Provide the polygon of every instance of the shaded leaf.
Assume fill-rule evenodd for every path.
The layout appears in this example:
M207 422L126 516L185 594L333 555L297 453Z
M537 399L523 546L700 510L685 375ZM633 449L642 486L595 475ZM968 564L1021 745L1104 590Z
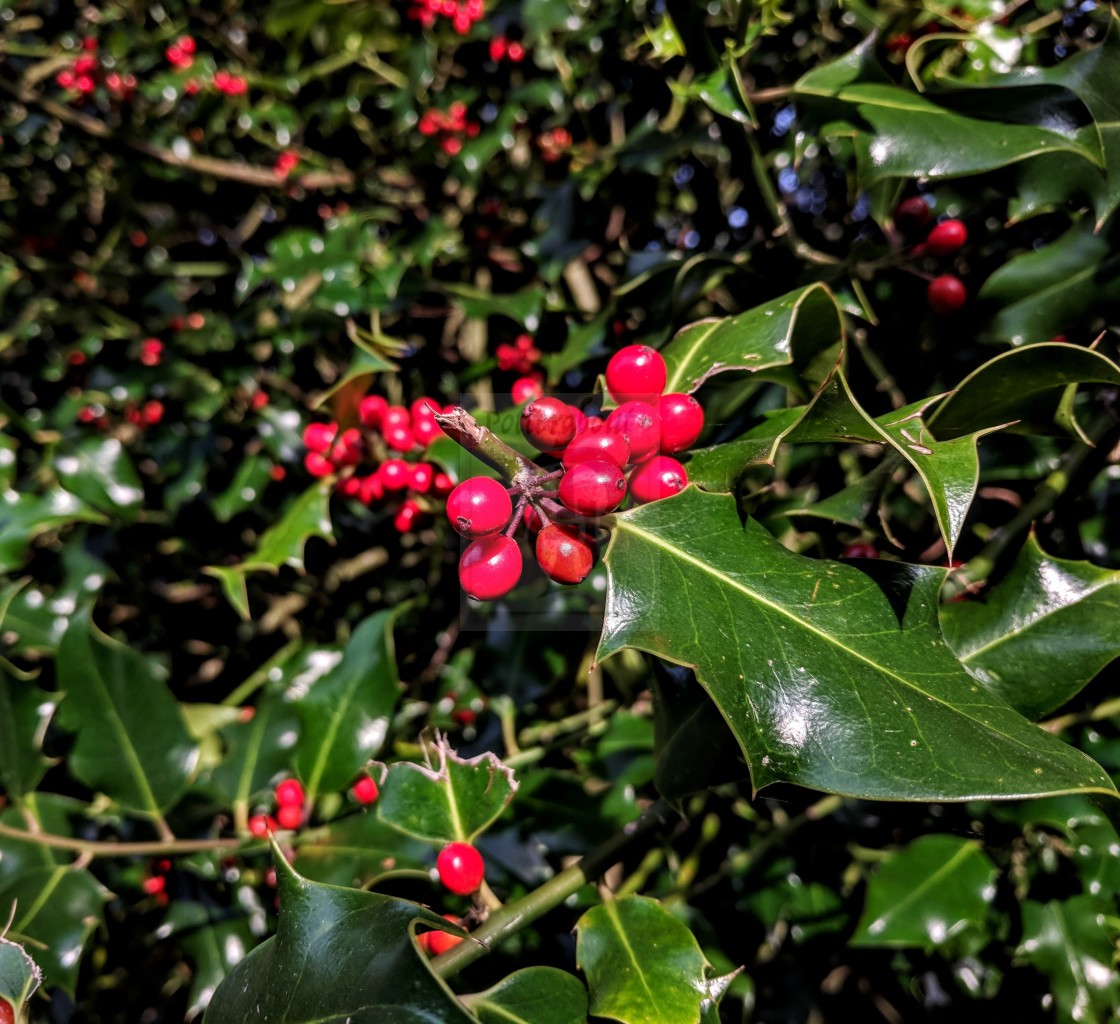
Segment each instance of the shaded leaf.
M483 1024L585 1024L588 1011L588 992L579 979L564 971L550 967L536 966L516 971L485 991L460 997L463 1003Z
M388 732L390 718L400 697L400 688L392 645L392 624L396 610L384 610L368 617L357 626L342 652L341 659L329 672L306 684L308 689L295 702L302 726L295 764L311 799L319 792L343 790L348 787L368 761L380 753Z
M87 823L85 804L73 798L49 793L30 794L21 807L10 805L0 811L0 823L25 833L29 827L25 815L29 814L42 830L56 835L73 836ZM73 856L69 853L31 840L20 840L6 834L3 840L3 855L0 859L0 888L10 884L21 875L37 868L48 868L69 863Z
M1023 938L1016 952L1017 959L1031 965L1048 977L1062 1020L1104 1020L1114 1012L1120 993L1120 977L1112 967L1116 945L1108 932L1102 906L1097 900L1087 896L1076 896L1063 901L1056 900L1043 904L1029 900L1023 903Z
M57 706L57 698L44 692L32 682L18 680L0 663L0 784L10 797L17 799L36 789L50 763L42 754L43 737Z
M89 438L71 448L65 449L56 457L54 465L63 487L83 501L115 518L132 521L144 498L143 489L130 457L120 441L115 438L95 438Z
M713 375L734 370L756 373L780 370L783 382L796 383L798 377L826 359L826 369L835 362L836 351L843 339L843 326L839 308L833 295L823 284L813 284L731 317L698 321L682 329L661 351L669 370L665 392L693 392Z
M710 968L691 930L655 900L640 896L630 896L602 904L587 911L577 922L577 963L587 976L592 1014L630 1024L645 1024L654 1020L662 1024L695 1024L700 1020L701 1004Z
M996 867L983 852L979 843L949 835L928 835L918 838L883 862L870 879L864 910L851 942L858 946L920 947L928 951L948 946L959 948L965 933L982 929L995 889Z
M104 793L131 811L157 818L184 793L198 759L198 748L188 733L179 706L165 685L163 672L150 660L101 633L92 623L88 610L75 615L60 644L57 669L60 689L66 694L59 716L64 727L76 733L76 740L68 760L70 771L88 787Z
M943 605L939 611L946 639L972 676L1029 718L1038 718L1069 700L1093 679L1101 669L1120 654L1120 639L1115 628L1120 614L1120 573L1085 562L1054 558L1044 553L1032 533L1027 539L1007 577L977 600Z
M210 775L211 784L234 805L247 809L254 798L262 797L271 786L274 779L290 766L299 735L299 719L295 709L278 698L269 695L259 700L250 721L231 724L222 729L222 736L226 743L225 755Z
M826 791L876 798L925 800L1006 797L1082 791L1117 795L1110 778L1091 759L1039 729L972 679L942 639L937 624L938 595L946 569L866 563L866 571L884 575L880 582L850 565L801 557L785 549L754 520L741 524L733 498L689 488L680 495L618 514L606 558L610 581L599 659L628 645L692 667L735 733L747 759L755 789L782 780Z
M382 820L404 833L432 843L443 844L453 841L469 842L495 820L514 796L519 785L512 771L490 752L470 759L460 758L441 737L435 744L435 764L421 765L410 762L399 762L386 767L381 777L378 813Z
M336 885L367 886L371 880L393 871L410 870L428 872L431 861L429 844L409 838L380 819L373 808L333 821L327 826L305 835L297 850L296 867L304 876L313 880Z
M235 966L217 990L204 1017L205 1024L251 1024L254 1020L271 1024L321 1024L348 1021L352 1024L427 1024L472 1020L442 981L433 974L411 938L417 921L442 930L454 930L439 916L416 903L366 891L324 885L302 878L277 851L275 857L280 905L277 934L256 948Z
M35 537L60 527L80 522L91 523L105 523L105 516L66 490L56 488L41 496L9 490L0 495L0 571L7 572L18 569L23 563L28 545Z

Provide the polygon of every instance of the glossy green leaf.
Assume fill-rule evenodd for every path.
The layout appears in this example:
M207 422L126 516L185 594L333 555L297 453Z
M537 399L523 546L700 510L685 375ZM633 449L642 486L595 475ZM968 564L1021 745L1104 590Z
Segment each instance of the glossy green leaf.
M571 974L555 968L538 966L526 968L515 972L485 991L461 997L462 1004L484 1024L585 1024L588 1011L588 993L581 981Z
M515 795L519 784L512 771L490 752L468 759L461 758L440 738L429 752L429 763L424 765L408 762L399 762L386 767L381 777L378 813L382 820L405 834L440 845L453 841L470 842L496 819Z
M109 895L88 871L61 865L51 868L35 869L20 875L0 891L0 907L8 908L15 902L16 912L8 936L36 950L36 959L43 972L46 983L74 994L83 953L89 937L102 918L102 907Z
M88 611L76 613L59 646L57 673L60 688L65 694L60 713L61 724L77 735L68 759L69 770L88 787L104 793L129 810L156 818L182 795L197 764L198 748L188 733L179 706L166 686L163 672L149 659L106 636L94 627Z
M1109 933L1103 906L1098 900L1087 896L1075 896L1065 900L1056 900L1043 904L1029 900L1023 903L1023 938L1015 954L1020 961L1028 963L1049 978L1061 1019L1075 1021L1104 1021L1114 1014L1120 994L1120 977L1114 968L1115 940Z
M318 395L312 405L312 409L320 409L329 404L334 397L348 388L361 389L367 388L377 373L396 369L396 365L379 354L364 347L357 347L344 374L329 388Z
M982 300L998 303L1001 307L992 320L991 330L997 339L1018 345L1047 341L1059 334L1108 314L1120 301L1120 261L1105 238L1092 232L1091 224L1077 223L1056 241L1013 257L1003 264L985 281L977 296Z
M332 488L328 480L317 482L295 500L280 519L262 535L256 551L244 561L234 566L208 566L203 571L219 579L227 598L243 618L249 619L249 612L245 578L250 573L256 571L278 572L281 566L288 565L302 573L304 569L304 548L309 537L319 537L334 543L333 531L329 513L329 501Z
M247 722L238 722L222 728L222 736L225 742L225 755L210 775L211 784L236 806L248 809L254 799L263 798L277 776L290 766L298 740L300 723L296 710L278 697L267 695L257 702L252 718Z
M587 911L577 922L577 963L587 976L592 1014L629 1024L697 1024L710 967L690 929L655 900L638 895L604 903Z
M804 416L807 407L800 407L778 410L770 414L760 423L733 441L695 450L688 454L686 461L689 480L701 489L720 492L732 490L744 471L749 468L768 465L772 466L778 450L786 435Z
M43 692L34 682L17 679L0 661L0 784L10 798L18 798L36 789L50 763L42 754L42 744L45 732L57 706L57 697Z
M904 848L891 854L877 869L869 881L865 906L851 943L857 946L919 947L928 951L946 947L959 948L967 931L981 931L995 892L996 867L984 853L979 843L954 836L934 834L920 837Z
M746 901L748 907L769 930L781 923L789 924L791 938L799 943L818 935L845 929L849 923L842 900L837 890L818 882L807 882L798 877L794 863L787 858L772 865L765 878L754 883Z
M227 522L238 513L259 505L264 492L271 480L272 463L266 458L248 456L243 459L228 487L211 501L211 507L216 518L221 522Z
M821 790L873 798L927 800L1022 796L1081 791L1117 795L1108 775L1088 757L1037 728L971 678L942 639L937 622L938 595L946 569L868 563L867 571L885 574L881 584L856 567L803 557L786 550L753 519L742 525L733 498L688 488L682 494L617 515L606 559L610 580L599 659L631 646L693 668L737 736L749 765L755 789L783 780Z
M400 689L392 643L393 610L383 610L368 617L356 627L337 664L326 674L306 683L307 690L294 701L302 724L301 738L296 755L296 767L307 788L309 798L320 792L339 791L348 787L368 761L380 753L388 733L390 718L400 697Z
M1041 343L1002 353L985 363L966 377L941 403L925 421L936 437L946 440L1014 421L1021 421L1014 429L1026 431L1040 429L1053 431L1054 417L1068 385L1088 382L1120 384L1120 367L1098 351L1065 343Z
M236 917L231 919L210 921L190 929L180 939L184 953L192 961L192 966L188 1015L192 1017L202 1013L220 984L255 943L246 918Z
M665 392L694 392L713 375L735 370L752 372L781 371L783 382L796 382L799 374L810 374L817 365L830 369L843 338L844 329L839 308L833 295L824 285L814 283L732 317L699 321L682 329L661 351L669 370ZM816 378L814 384L825 376L823 371Z
M512 293L496 294L468 285L449 283L442 286L468 317L484 319L494 315L505 315L532 331L538 328L547 290L537 284Z
M411 937L417 922L450 931L448 922L421 905L381 894L320 884L299 876L278 853L275 857L280 905L277 934L256 948L235 966L218 989L205 1014L204 1024L322 1024L347 1021L353 1024L443 1024L472 1020L442 981L433 974Z
M132 521L144 499L143 489L130 457L120 441L115 438L88 438L80 444L63 450L56 458L54 464L62 486L83 501L114 518Z
M391 872L405 870L429 872L431 862L430 845L406 836L380 819L374 808L366 808L362 812L337 819L325 827L305 834L297 850L296 868L306 877L323 883L367 887L371 881Z
M567 371L579 366L600 351L603 347L610 316L609 310L584 325L569 321L567 337L561 349L554 353L543 353L540 364L546 371L549 384L556 385Z
M21 1008L39 986L42 980L41 972L34 960L22 947L16 943L0 937L0 999L5 1000L15 1008Z
M67 490L56 488L41 496L9 490L0 495L0 571L5 572L16 570L22 565L30 542L41 534L75 523L101 523L106 521L105 516Z
M0 823L26 833L29 826L27 815L44 831L63 836L76 835L89 822L86 817L87 805L73 798L49 793L29 794L20 807L9 805L0 811ZM48 868L69 863L73 854L29 840L25 841L7 835L3 837L0 861L0 889L12 883L21 875L36 869Z
M1030 718L1038 718L1072 698L1120 653L1120 638L1115 627L1120 613L1120 573L1085 562L1054 558L1044 553L1033 534L1028 537L1007 577L976 600L943 605L939 612L946 639L974 678Z

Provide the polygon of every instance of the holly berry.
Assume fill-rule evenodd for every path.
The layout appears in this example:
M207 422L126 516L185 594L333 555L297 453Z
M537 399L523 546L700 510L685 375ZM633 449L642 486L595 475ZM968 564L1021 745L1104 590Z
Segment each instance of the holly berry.
M305 445L310 451L324 456L330 451L338 432L338 426L334 423L310 423L304 428L303 439Z
M928 203L921 196L914 196L901 201L893 211L894 220L901 228L921 228L930 220L932 212Z
M401 426L408 427L411 425L411 415L408 409L403 406L388 406L382 416L382 430L386 431L392 428Z
M561 481L558 493L561 501L571 510L585 516L598 516L611 512L620 505L626 494L626 482L621 469L613 464L600 459L579 463L566 471Z
M869 542L858 541L846 546L840 554L840 558L879 558L880 554L877 548Z
M467 595L478 600L493 600L506 595L516 586L520 578L523 566L520 548L513 538L499 534L475 540L465 550L460 560L458 573L461 586Z
M657 351L646 345L629 345L615 353L608 364L606 371L606 382L609 393L619 403L634 401L654 403L664 390L667 379L667 369L663 358Z
M292 805L284 805L277 809L276 819L282 829L293 830L298 829L302 822L303 814L302 806Z
M457 895L466 896L471 895L479 889L483 881L485 868L483 858L476 848L466 842L452 842L443 848L437 858L436 867L441 882L449 890Z
M563 452L562 461L566 470L582 462L597 460L609 462L621 468L629 461L630 453L629 446L621 434L601 428L585 430L577 434Z
M577 424L572 408L558 399L550 397L543 397L530 402L522 412L520 422L522 433L532 446L543 452L552 452L565 447L576 434Z
M446 504L447 515L452 526L461 536L474 539L497 533L507 525L512 515L512 502L504 486L496 480L486 477L473 477L460 483L451 493Z
M417 940L423 950L431 956L436 956L447 951L463 941L462 937L438 930L432 930L419 935ZM446 914L442 917L453 924L460 925L460 920L454 915Z
M572 526L555 524L542 528L537 536L535 547L535 553L542 571L553 581L564 584L576 584L585 579L590 572L594 563L594 552L579 530Z
M0 997L0 1024L15 1024L16 1019L14 1010L11 1003Z
M687 485L687 472L682 464L669 456L658 455L640 464L631 471L629 478L630 491L637 503L645 503L669 497L682 491Z
M322 478L328 476L334 472L334 464L325 456L313 451L309 451L304 458L304 465L310 475L317 478Z
M955 312L965 305L967 297L967 291L962 281L954 275L945 274L934 278L929 284L927 291L927 298L929 306L935 314L944 315Z
M415 447L416 441L412 427L404 425L395 425L384 429L383 435L389 447L395 451L406 452Z
M362 399L358 411L359 418L362 425L368 428L375 429L381 425L384 415L389 406L386 399L378 395L369 395Z
M394 517L393 524L395 529L400 533L407 533L414 528L423 515L423 509L414 499L406 499L402 504Z
M352 786L350 792L355 801L363 806L368 806L376 802L379 796L379 787L373 778L367 775L363 775Z
M516 379L511 387L511 396L515 404L520 404L524 402L542 398L543 390L541 380L534 376L525 376Z
M943 256L951 254L957 251L966 243L968 235L966 226L962 221L955 219L950 219L941 222L934 226L927 237L925 247L928 253L935 256Z
M247 823L249 832L254 836L262 838L267 837L270 832L275 832L278 827L277 821L271 815L259 814L250 817Z
M665 454L674 454L689 449L703 430L704 422L704 412L698 401L690 395L675 393L671 393L660 397L657 408L661 424L660 451Z
M378 476L385 491L397 491L405 489L408 485L410 470L409 464L403 460L394 458L385 461L378 468Z
M292 806L301 807L305 800L305 792L300 782L295 779L285 779L276 786L275 793L276 802L280 806Z
M432 492L438 497L445 497L449 495L454 488L455 484L451 477L447 474L443 472L436 472L432 482Z
M434 418L426 417L414 421L411 431L414 443L422 447L426 448L443 433L441 428Z
M628 441L631 461L638 462L659 449L661 430L660 416L654 406L642 401L627 401L611 412L606 421L607 428L622 435Z
M431 464L421 462L413 465L410 470L409 477L409 488L413 491L419 493L427 493L431 488L434 474Z

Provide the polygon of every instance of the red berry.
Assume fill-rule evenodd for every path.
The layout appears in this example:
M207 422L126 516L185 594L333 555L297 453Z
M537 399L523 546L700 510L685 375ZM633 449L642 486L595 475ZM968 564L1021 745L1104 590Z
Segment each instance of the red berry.
M301 806L293 805L283 805L277 810L276 819L282 829L293 830L298 829L302 821L303 813Z
M473 539L495 534L508 524L512 515L512 502L504 486L496 480L486 477L474 477L460 483L451 493L446 504L447 516L453 528L462 536Z
M423 516L423 510L419 504L412 499L408 499L401 505L394 518L393 525L398 532L405 533L415 528L417 521Z
M600 427L583 431L575 436L563 452L562 461L565 469L571 469L574 465L591 460L599 460L611 463L621 468L629 461L630 453L629 446L622 435Z
M616 352L608 364L606 371L606 382L609 393L619 403L634 401L655 402L665 388L667 377L666 365L660 353L646 345L630 345Z
M687 450L697 440L704 426L704 412L698 401L690 395L675 393L669 393L660 399L657 407L661 422L660 452L667 454L673 454Z
M364 478L361 482L359 493L359 500L368 507L375 501L379 501L384 495L384 484L378 473L374 472Z
M410 451L417 444L411 427L404 425L395 425L384 428L384 437L389 447L394 450L404 452Z
M542 570L550 579L563 584L575 584L581 582L590 572L594 563L594 551L578 529L569 525L551 524L538 533L535 545L535 554Z
M844 548L840 555L841 558L879 558L880 554L877 548L871 543L859 541L848 545Z
M408 485L410 466L404 460L393 458L385 461L378 467L378 476L385 491L396 491L405 489Z
M148 400L141 408L141 417L145 425L156 425L162 420L164 413L164 407L162 403L157 400Z
M930 307L933 312L940 315L950 314L958 310L965 304L967 297L967 291L962 281L954 275L946 274L934 278L929 284L927 291L927 299Z
M510 592L518 583L522 570L522 556L516 541L509 537L500 534L473 541L464 551L459 564L459 581L467 595L478 600L494 600Z
M534 400L522 410L520 422L522 433L532 446L543 452L552 452L565 446L571 441L576 432L576 420L571 408L559 399L547 397Z
M441 411L441 406L434 400L425 396L423 396L411 403L410 410L411 419L414 426L420 419L431 419L437 412Z
M434 418L426 417L414 421L411 430L414 443L426 449L434 440L444 435L442 429Z
M407 427L411 425L411 415L406 407L402 406L388 406L384 412L382 418L382 425L383 431L393 427L402 426Z
M276 802L280 806L291 806L302 807L305 800L305 795L303 787L297 779L285 779L276 786L275 793Z
M619 506L626 495L626 483L621 469L614 464L600 460L593 460L577 464L565 472L559 487L559 497L568 508L581 515L596 516L611 512Z
M951 219L939 223L932 229L926 239L925 248L928 253L935 256L941 256L948 255L957 251L966 243L968 236L966 226L961 220Z
M313 477L320 478L328 476L334 472L334 466L332 462L323 455L313 451L309 451L304 458L304 464L306 469Z
M897 205L893 212L894 221L902 228L919 228L924 226L930 219L932 212L928 203L921 196L914 196L904 200Z
M154 875L145 879L142 883L142 889L148 895L156 895L165 891L166 887L166 878L162 875Z
M658 455L640 464L631 471L629 478L630 491L637 503L645 503L672 496L683 490L687 484L687 472L680 462L668 456Z
M303 433L303 442L310 451L323 455L327 454L333 444L338 432L338 426L334 423L309 423Z
M358 411L360 421L366 428L376 428L380 426L383 417L388 407L386 399L378 395L369 395L361 400Z
M365 456L365 443L360 432L357 428L349 428L341 433L334 445L330 454L330 458L336 465L343 466L357 465Z
M537 511L530 503L524 510L522 521L528 531L534 534L540 530L543 524Z
M438 497L445 497L450 494L454 487L454 482L448 474L441 472L437 472L434 477L432 484L432 492Z
M431 956L435 956L445 952L463 941L462 937L438 930L433 930L417 936L417 940L423 950ZM453 915L445 914L444 919L454 924L460 924L460 920Z
M543 389L540 378L533 376L527 376L516 379L511 387L511 396L515 404L519 404L541 398L543 394Z
M479 889L483 881L485 868L483 858L476 848L466 842L452 842L443 848L437 858L436 865L440 880L446 888L457 895L466 896L471 895Z
M413 465L410 470L409 477L409 489L418 493L427 493L431 488L433 480L433 467L427 463L421 462Z
M248 830L253 836L260 837L266 837L269 833L277 830L277 822L271 815L258 814L249 818L248 823Z
M336 492L345 497L354 498L359 498L362 485L362 479L356 476L350 476L336 481Z
M355 801L364 806L374 803L379 798L379 787L373 778L367 775L363 775L353 785L350 792Z
M627 440L630 450L630 458L632 462L639 462L649 455L657 451L660 445L661 429L660 418L656 409L649 404L641 401L629 401L619 406L609 414L606 423L608 429L620 434Z

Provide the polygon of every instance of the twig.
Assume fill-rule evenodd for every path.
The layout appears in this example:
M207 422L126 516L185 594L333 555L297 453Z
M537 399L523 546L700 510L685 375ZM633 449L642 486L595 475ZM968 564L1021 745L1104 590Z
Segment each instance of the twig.
M241 841L237 839L187 840L175 839L133 842L85 840L45 832L24 830L0 823L0 835L16 840L84 854L94 857L116 857L138 855L183 854L212 850L228 849L238 847Z

